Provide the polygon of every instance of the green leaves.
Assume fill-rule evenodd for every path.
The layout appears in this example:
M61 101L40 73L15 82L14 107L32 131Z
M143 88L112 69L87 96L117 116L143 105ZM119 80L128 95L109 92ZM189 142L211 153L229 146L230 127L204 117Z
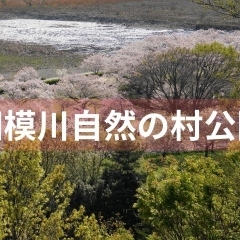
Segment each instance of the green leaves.
M212 53L216 54L220 54L220 55L224 56L233 60L235 60L239 57L239 53L233 48L235 47L230 46L226 46L218 42L214 42L210 44L196 44L196 46L192 49L193 53L198 54L203 54L201 55Z
M204 6L207 6L213 10L222 14L236 18L240 18L240 2L237 0L193 0L191 1Z
M185 159L182 164L172 163L169 167L165 167L161 172L157 171L153 172L147 179L146 184L139 188L137 196L138 200L134 207L138 208L140 217L147 223L152 226L157 236L162 236L157 239L229 239L230 235L234 240L238 236L239 220L238 192L235 187L235 181L231 181L230 175L225 175L225 168L213 159L209 158L199 158L194 156ZM156 239L153 233L152 239Z
M52 240L63 239L67 240L76 239L86 240L115 239L114 236L122 237L127 236L125 239L133 240L131 232L125 229L123 225L116 227L114 232L108 233L108 229L103 224L99 224L94 215L89 216L85 216L85 209L81 205L78 210L69 208L70 198L74 189L74 185L66 178L65 171L65 166L57 164L53 166L52 170L45 174L41 165L41 153L39 150L39 142L24 141L10 142L6 145L6 150L1 153L0 158L0 239L6 238L16 240ZM96 156L92 159L94 164L99 160ZM94 176L90 175L91 179Z

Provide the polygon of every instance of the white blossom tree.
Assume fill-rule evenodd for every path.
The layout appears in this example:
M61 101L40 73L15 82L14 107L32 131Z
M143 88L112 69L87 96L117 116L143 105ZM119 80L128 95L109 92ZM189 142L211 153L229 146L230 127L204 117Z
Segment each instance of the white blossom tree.
M218 42L228 46L230 45L239 51L240 49L239 39L240 35L240 31L227 32L219 30L210 29L208 30L202 30L185 32L177 32L163 33L157 36L153 36L147 37L143 40L132 43L125 46L121 49L114 52L109 56L105 58L105 67L106 71L112 74L117 74L119 78L127 76L131 73L135 66L139 64L146 55L153 53L157 53L161 54L178 47L183 48L193 48L197 44L202 44L207 43Z
M52 87L43 82L39 77L38 74L33 68L29 67L24 68L18 72L16 74L13 81L3 81L0 83L0 87L3 92L3 97L12 99L37 98L53 98L53 94Z
M36 79L40 78L39 77L37 72L34 68L30 67L24 67L24 68L20 70L15 74L14 79L15 80L21 82L25 82L29 80Z
M86 76L82 74L70 74L66 75L59 81L55 87L55 97L58 98L70 98L74 99L87 98L104 98L113 97L118 95L117 91L117 87L110 83L104 78L102 78L97 76L89 75L91 76Z
M94 94L93 90L91 88L91 83L90 79L86 76L79 74L72 74L70 75L66 75L60 80L56 86L55 91L55 97L60 98L71 98L76 99L81 98L85 98L93 96Z
M94 74L98 74L100 71L104 70L104 65L105 59L103 55L99 53L97 54L95 54L90 56L83 61L82 66L84 68L94 73Z

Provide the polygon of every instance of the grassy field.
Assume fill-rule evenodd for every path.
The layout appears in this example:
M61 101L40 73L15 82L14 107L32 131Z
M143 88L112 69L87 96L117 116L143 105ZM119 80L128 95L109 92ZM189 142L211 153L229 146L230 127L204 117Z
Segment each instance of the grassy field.
M80 56L74 55L69 56L71 57L66 57L66 55L62 55L62 57L59 57L59 55L47 56L28 56L10 55L6 54L4 55L0 55L0 72L4 74L5 73L12 73L16 72L26 66L32 67L36 69L36 70L43 69L55 69L70 68L79 66L82 58Z
M1 46L0 51L0 73L7 74L11 73L10 75L15 73L19 70L26 66L32 67L43 72L45 68L46 70L53 69L53 73L56 69L69 68L73 68L78 67L83 59L83 56L69 52L65 51L57 51L53 48L48 46L28 45L27 44L15 43L0 41Z

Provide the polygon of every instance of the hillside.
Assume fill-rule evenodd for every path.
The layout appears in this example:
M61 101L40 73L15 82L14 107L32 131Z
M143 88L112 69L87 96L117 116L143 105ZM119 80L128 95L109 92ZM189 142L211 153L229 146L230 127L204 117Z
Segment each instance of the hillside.
M88 21L109 22L120 23L129 25L146 26L152 27L157 26L176 28L194 29L205 28L203 29L214 27L214 28L231 30L232 29L239 29L239 20L226 19L212 11L204 9L188 0L157 0L159 1L149 0L126 1L122 0L92 0L88 1L84 0L73 0L69 1L63 0L41 0L40 2L47 3L40 6L39 4L35 4L36 0L8 0L6 5L2 3L0 11L0 18L4 19L15 18L28 18L51 19L69 20ZM25 2L32 3L32 5L24 3Z

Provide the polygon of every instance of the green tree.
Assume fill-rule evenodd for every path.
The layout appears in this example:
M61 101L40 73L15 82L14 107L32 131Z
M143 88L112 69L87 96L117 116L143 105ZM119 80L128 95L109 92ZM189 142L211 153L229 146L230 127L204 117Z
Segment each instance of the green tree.
M7 193L4 189L4 185L6 182L6 178L4 176L2 171L0 171L0 239L3 239L6 235L7 234L5 230L5 228L7 224L4 214L4 210L7 205L6 199L5 198Z
M196 99L197 101L193 102L193 106L190 105L189 108L194 110L203 107L208 103L207 99L211 99L220 94L224 94L224 96L228 96L236 81L238 61L239 55L233 47L229 46L227 47L219 43L215 42L210 44L197 44L193 49L177 48L162 54L157 53L151 54L139 65L137 66L134 74L129 80L125 90L130 98L144 98L149 99L154 98L166 99L167 107L174 113L180 107L175 105L182 102L175 100L186 99Z
M142 152L138 150L139 145L130 141L125 141L118 144L119 150L113 151L109 153L109 157L108 162L105 166L102 177L103 183L102 188L99 188L97 192L97 197L92 209L96 213L100 212L106 220L119 214L123 222L126 223L126 227L130 228L139 222L139 218L136 215L134 210L132 206L136 200L136 190L139 186L139 175L135 172L135 167L137 159L141 156ZM132 151L127 150L130 146L136 150Z
M192 0L192 2L205 6L206 6L215 11L222 14L236 18L240 18L240 4L239 0Z
M151 173L148 177L146 183L138 190L136 207L138 208L139 214L143 221L151 225L153 229L153 233L149 239L162 239L166 240L177 239L216 240L239 239L240 229L239 194L233 177L236 170L232 169L234 172L227 171L223 165L210 158L200 158L192 156L187 158L181 163L171 159L172 162L169 167L165 167Z
M56 165L52 172L45 175L41 164L41 153L39 150L39 143L24 140L19 142L9 142L0 156L0 170L1 174L0 181L0 235L1 239L21 240L41 240L74 239L81 239L85 240L90 239L105 239L109 236L106 230L99 225L94 215L89 216L84 216L84 208L82 207L73 210L69 209L69 203L74 187L66 178L64 165Z
M45 228L46 222L53 232L52 234L56 237L54 239L64 235L62 223L66 214L65 210L69 202L69 197L74 189L69 182L65 181L64 166L57 166L52 173L43 178L44 171L40 165L41 161L41 154L39 150L39 144L36 142L20 141L22 142L13 142L7 144L7 149L1 153L0 160L0 168L4 181L0 183L6 194L2 196L5 203L2 209L5 221L4 232L7 237L6 239L37 239L44 234L46 234ZM58 217L57 224L48 224Z

